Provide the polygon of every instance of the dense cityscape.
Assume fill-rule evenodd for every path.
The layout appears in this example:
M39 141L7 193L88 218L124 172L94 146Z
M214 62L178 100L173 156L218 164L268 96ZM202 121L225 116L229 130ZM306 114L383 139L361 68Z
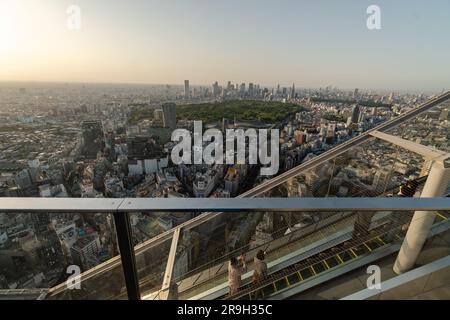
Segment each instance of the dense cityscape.
M377 125L407 111L432 97L424 94L384 93L356 89L344 90L332 87L313 89L296 88L294 84L288 87L266 87L251 83L204 86L191 86L187 79L183 85L121 85L32 83L28 84L4 83L0 84L0 197L67 197L98 198L215 197L222 198L235 197L270 178L260 175L260 165L240 164L191 164L173 165L169 156L174 144L170 135L177 127L193 131L193 121L203 117L205 128L216 128L224 132L228 129L275 128L280 130L280 174ZM112 216L101 214L0 214L0 288L42 288L54 286L66 278L66 265L76 264L88 270L118 254ZM363 148L358 148L340 157L338 161L320 167L274 189L266 196L301 197L335 196L340 197L371 195L385 192L412 175L418 177L425 175L426 165L421 157L383 143L372 143ZM396 129L396 135L449 151L448 105L417 118L414 123ZM141 243L194 217L193 213L160 214L154 212L131 215L134 243ZM226 226L228 248L237 247L242 238L250 238L254 246L265 241L274 231L274 222L264 214L245 219L238 219ZM199 252L188 257L186 264L199 264ZM186 247L198 246L201 235L187 240ZM304 220L303 215L282 229L293 228Z

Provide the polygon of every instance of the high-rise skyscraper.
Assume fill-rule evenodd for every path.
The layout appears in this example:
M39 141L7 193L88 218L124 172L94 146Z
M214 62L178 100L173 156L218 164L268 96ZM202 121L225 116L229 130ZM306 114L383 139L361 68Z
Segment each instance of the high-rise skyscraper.
M336 124L334 123L330 123L329 125L328 123L326 134L326 142L329 144L333 143L334 141L336 129Z
M238 91L240 91L240 95L243 96L245 95L245 89L246 91L245 84L246 83L242 83L240 86L240 90Z
M357 123L359 122L360 112L360 107L357 105L355 105L352 110L351 121L353 123Z
M96 257L97 253L99 252L101 248L99 236L96 232L85 237L78 239L71 248L71 254L73 262L82 267L83 270L86 270L92 267L92 262L88 261Z
M173 130L176 128L176 104L174 103L164 103L162 106L163 113L164 127L171 128L169 129Z
M254 93L254 87L253 83L249 83L248 88L248 93L249 97L253 97Z
M213 84L213 95L216 96L220 95L221 91L217 81Z
M293 83L291 90L290 97L291 99L295 98L295 84Z
M91 121L83 121L81 127L82 125L82 133L83 143L82 154L87 158L91 159L95 159L99 151L103 151L105 146L104 132L101 120L93 120Z
M394 99L394 94L392 91L389 96L388 101L390 103L392 103Z
M365 109L361 109L359 110L358 121L356 122L360 123L365 121L366 117L365 113Z
M190 91L189 80L184 80L184 93L185 99L189 99L190 97Z

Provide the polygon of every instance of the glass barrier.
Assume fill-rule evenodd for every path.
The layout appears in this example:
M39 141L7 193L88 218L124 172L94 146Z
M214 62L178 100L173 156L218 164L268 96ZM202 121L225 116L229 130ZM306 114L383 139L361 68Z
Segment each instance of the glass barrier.
M413 212L400 212L381 211L377 212L268 212L228 213L219 217L227 216L231 218L216 220L207 227L201 225L190 229L181 231L172 276L177 299L188 299L193 298L213 288L226 287L228 279L228 265L231 257L244 256L249 272L254 266L254 259L259 251L265 252L265 259L267 263L280 263L295 252L315 252L328 244L334 246L346 242L354 245L368 235L379 237L388 244L394 241L399 245L407 230ZM143 295L144 299L161 299L161 288L152 292L148 291ZM449 217L448 212L437 213L436 223L447 222Z
M446 152L450 152L450 119L449 115L450 105L450 101L446 101L439 104L422 114L417 116L413 119L406 121L395 128L387 131L386 133L396 136L402 137L404 139L424 145Z
M413 212L374 212L369 215L365 214L357 214L355 222L352 228L348 229L346 236L339 241L329 241L327 246L322 246L320 250L305 252L298 251L300 258L296 260L292 258L290 262L278 269L273 260L265 259L269 267L267 274L257 281L243 278L242 284L237 291L231 294L225 289L226 294L218 295L218 299L263 299L274 296L295 286L304 285L309 281L334 271L341 267L346 266L347 271L356 269L371 262L370 257L374 256L373 261L386 258L395 260L395 254L400 247L412 220ZM425 248L445 248L448 252L448 243L440 239L442 234L448 236L450 212L436 212L436 217ZM442 258L442 250L432 250L427 253L427 261ZM395 274L391 272L391 277Z
M178 300L193 298L213 288L227 288L229 260L233 257L244 256L247 266L247 275L243 283L247 285L255 265L255 258L260 251L265 252L265 261L272 267L294 257L297 252L303 256L316 255L331 248L343 246L345 252L351 252L347 245L367 248L365 254L370 253L373 244L366 237L381 238L375 242L400 244L407 230L413 212L380 211L376 212L230 212L215 215L205 222L201 222L207 214L196 213L198 223L181 226L171 276ZM46 299L127 299L122 267L117 251L115 232L111 232L111 214L46 214L36 217L37 213L3 213L1 223L5 226L11 224L10 219L18 219L23 222L22 231L8 229L8 239L2 240L1 255L2 285L8 284L10 289L23 289L51 288L46 295ZM136 263L141 295L145 299L164 299L162 287L175 232L161 235L135 246ZM72 273L67 273L70 265L77 265L83 271L79 288L70 286ZM435 226L446 225L439 232L448 230L449 211L436 212ZM109 224L110 228L103 227L93 228L93 221ZM93 268L89 267L95 257L105 259ZM109 248L114 257L106 259L105 248ZM167 219L173 212L159 212ZM70 216L75 223L63 223ZM72 243L71 250L66 250L67 243ZM50 217L50 223L46 225L47 220L46 215ZM354 249L357 258L359 251ZM282 267L287 272L292 270ZM272 279L279 277L279 272ZM12 287L15 280L17 285ZM15 220L14 225L19 226Z
M122 270L118 264L116 269L105 272L100 276L95 273L114 258L119 259L116 232L112 214L100 213L0 213L0 289L22 289L55 288L49 292L48 297L58 299L105 299L121 295L126 298L126 293L123 289L124 283ZM69 284L75 283L74 276L82 273L80 289ZM100 277L106 277L109 281L96 281Z
M301 173L264 193L264 197L372 197L395 196L400 186L410 178L418 180L420 187L426 179L429 169L421 156L393 144L373 138L358 146L350 148L345 152L314 168Z

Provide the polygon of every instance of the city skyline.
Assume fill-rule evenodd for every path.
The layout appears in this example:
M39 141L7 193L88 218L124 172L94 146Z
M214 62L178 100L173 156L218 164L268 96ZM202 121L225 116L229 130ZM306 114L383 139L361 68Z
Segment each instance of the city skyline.
M106 82L100 81L96 82L88 81L43 81L17 80L13 81L7 80L0 80L0 89L10 89L31 88L38 89L47 87L49 88L63 86L79 86L86 87L93 86L115 88L137 87L136 88L169 86L178 89L184 96L184 79L179 83L165 83L133 82ZM347 91L352 92L356 89L362 92L366 92L374 94L388 94L392 93L407 94L440 94L447 90L446 88L437 88L425 90L418 88L413 88L393 89L388 87L384 88L358 87L340 87L332 83L322 86L298 86L294 83L287 83L282 81L267 84L263 83L257 83L262 88L273 89L277 89L277 87L284 88L291 90L293 84L296 92L303 90L317 90L329 88L332 90ZM216 82L220 85L226 86L229 81L214 81L213 83L190 83L190 89L199 88L205 89L213 87ZM234 85L239 85L243 84L247 85L253 82L243 82L239 81L230 81Z
M0 81L66 82L127 84L181 84L188 78L191 85L209 85L214 82L224 83L228 80L274 86L281 81L286 85L294 83L299 88L307 88L332 86L347 88L423 91L439 92L450 86L445 57L450 48L449 44L439 40L445 38L445 32L450 26L445 16L450 4L444 1L436 1L431 4L420 1L376 2L380 6L382 30L369 31L366 26L368 1L353 1L342 4L319 2L315 3L286 1L261 5L253 1L239 4L232 1L227 3L198 1L169 3L158 1L125 3L80 0L75 3L81 10L81 30L70 31L66 26L68 1L41 1L38 6L34 1L3 1L0 29Z

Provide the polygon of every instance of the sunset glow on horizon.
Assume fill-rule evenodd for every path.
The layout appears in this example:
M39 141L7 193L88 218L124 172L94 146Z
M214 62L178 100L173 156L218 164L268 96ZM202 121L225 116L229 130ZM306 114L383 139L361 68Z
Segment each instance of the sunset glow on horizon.
M378 1L382 14L382 30L369 31L366 27L366 9L372 1L347 1L340 4L328 1L293 1L289 0L263 3L253 0L243 2L234 0L224 2L200 0L188 1L131 1L1 0L0 5L0 81L42 81L144 83L179 83L188 78L195 84L209 84L215 81L256 82L269 85L295 83L299 88L331 85L348 88L352 87L439 90L450 86L450 66L447 62L450 43L445 40L450 29L450 2L446 1ZM81 30L67 29L67 9L72 4L81 8Z

